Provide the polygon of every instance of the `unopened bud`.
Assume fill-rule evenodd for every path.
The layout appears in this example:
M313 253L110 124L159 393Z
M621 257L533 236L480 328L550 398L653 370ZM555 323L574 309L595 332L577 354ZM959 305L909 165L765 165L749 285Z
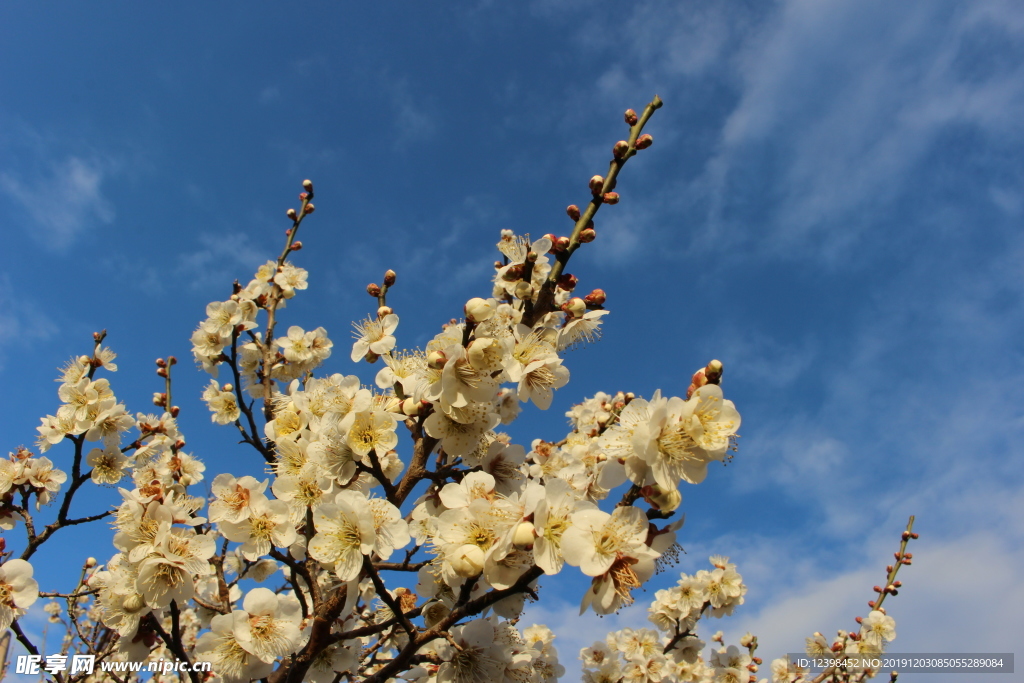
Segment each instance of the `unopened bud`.
M575 221L579 220L581 214L578 206L574 205L569 205L566 210L567 214L571 219Z
M297 219L297 213L295 209L293 208L289 208L286 213L287 217L293 220Z
M516 528L513 537L513 544L519 547L524 548L532 547L535 540L535 527L531 522L523 521Z
M435 601L431 601L424 606L422 613L425 625L430 628L441 621L450 614L450 610L443 602Z
M133 614L141 610L145 604L143 598L138 593L133 593L122 601L122 609L129 614Z
M375 283L371 283L367 285L366 290L369 295L373 297L379 297L381 293L381 287Z
M161 377L165 378L168 376L166 367L160 367L156 370L156 374Z
M898 580L896 581L894 581L892 585L893 586L896 588L900 588L902 586L902 582Z
M620 198L619 194L615 192L608 192L603 195L602 199L605 204L613 205L619 202Z
M596 232L593 227L588 227L581 231L579 237L579 241L582 243L588 243L593 242L596 238Z
M858 616L856 617L855 618L855 622L859 624L861 624L863 621L863 617Z
M912 532L910 536L911 536L912 539L919 539L919 534L916 532Z
M513 264L506 269L502 277L505 281L512 282L522 279L523 275L523 264Z
M720 360L715 359L715 360L710 361L704 370L704 375L708 382L712 384L717 384L720 382L724 369L723 365Z
M901 535L901 539L905 541L909 539L910 539L910 532L908 531L903 531Z
M526 254L525 261L528 263L535 263L539 257L538 253L531 250Z
M594 289L592 292L584 297L584 302L590 305L603 305L606 300L606 293L601 289Z
M383 280L385 285L389 287L394 285L397 277L395 271L390 269L385 272Z
M300 241L296 241L289 247L293 251L297 251L302 249L304 244Z
M303 209L305 214L310 214L314 212L315 208L313 204L309 203L305 205L304 209Z
M514 291L514 296L519 299L524 300L532 298L533 292L533 288L531 284L524 281L521 281L516 284Z
M638 117L636 112L632 109L627 109L624 115L625 122L631 126L635 125L638 121Z
M382 319L382 318L393 313L393 309L389 306L380 306L377 311L378 318Z
M402 412L409 417L413 417L419 415L422 411L423 406L421 401L410 399L404 399L401 403Z
M562 236L558 238L555 244L556 251L563 251L569 247L570 241L570 237Z
M582 317L586 312L586 305L583 299L579 297L573 297L564 304L562 308L565 312L570 314L574 317Z
M653 144L653 137L649 134L643 134L637 139L636 144L636 148L640 150L648 148Z
M601 193L604 183L604 178L599 175L595 175L590 179L589 183L589 187L591 191L594 195Z
M162 358L158 358L155 362L156 366L161 368L166 367L166 361Z
M305 190L310 193L313 193L313 184L311 180L305 179L302 184Z
M232 392L234 388L232 384L228 383L225 383L222 387L222 391L225 392Z
M175 418L179 415L180 411L180 407L178 406L172 406L169 411L172 417Z
M620 159L624 157L627 152L629 148L628 142L624 140L619 140L613 147L613 155L616 159Z
M447 362L447 356L443 351L435 350L427 354L427 362L429 367L436 369L442 368Z
M484 561L484 554L482 549L476 545L472 544L464 544L458 548L449 561L454 571L460 576L467 578L471 578L477 576L482 572Z
M671 512L677 509L682 501L681 493L676 488L666 491L661 491L659 486L658 490L649 495L646 499L649 503L657 509L664 512Z
M560 289L567 291L572 291L576 286L578 282L578 278L571 274L565 273L559 277L557 285Z
M464 311L467 321L478 323L488 320L493 316L496 310L497 304L496 299L484 299L479 297L475 297L466 302L464 307Z
M373 364L379 360L380 355L372 351L368 351L364 358L368 363Z
M86 568L90 568L95 567L97 563L97 559L94 557L88 557L85 563Z
M172 355L168 357L167 361L169 366L173 366L174 365L178 362L176 357Z
M305 201L307 200L309 196L307 192L303 192L299 193L298 197L301 201Z
M165 394L156 391L153 395L152 401L154 405L160 407L165 405L166 401L166 394Z

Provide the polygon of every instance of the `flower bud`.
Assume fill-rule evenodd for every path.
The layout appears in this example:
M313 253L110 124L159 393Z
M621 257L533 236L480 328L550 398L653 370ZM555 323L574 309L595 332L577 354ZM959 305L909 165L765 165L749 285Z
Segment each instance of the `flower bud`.
M88 557L85 564L86 567L89 568L95 567L97 563L97 561L95 557Z
M169 366L173 366L174 365L178 362L175 356L174 357L173 355L168 357L167 361Z
M381 292L380 286L375 283L371 283L367 285L366 290L369 295L376 298L380 296Z
M166 361L162 358L157 358L155 362L158 368L159 367L166 367Z
M305 214L310 214L314 212L315 208L313 204L309 203L305 205L304 209L303 209Z
M644 499L657 509L664 512L671 512L677 509L682 501L681 493L676 489L664 491L659 487L655 486L653 492Z
M527 263L536 263L539 256L536 252L531 250L526 255L525 259Z
M572 274L564 273L559 278L557 284L558 288L567 291L572 291L576 286L578 282L578 278Z
M377 311L378 318L381 319L388 315L392 314L395 311L389 306L380 306Z
M604 178L599 175L595 175L590 179L589 183L589 187L591 191L594 195L601 193L604 183Z
M720 382L724 369L723 365L720 360L715 359L715 360L710 361L704 370L704 376L709 384L717 384Z
M227 392L232 392L234 387L233 386L233 385L229 383L225 383L222 387L222 391Z
M165 405L166 401L166 394L157 392L153 394L152 401L154 405L160 407Z
M512 282L522 279L523 275L523 264L514 264L509 266L502 277L505 281Z
M145 604L142 596L136 593L133 593L126 598L122 603L122 607L125 612L129 614L133 614L141 610Z
M627 109L624 115L625 122L631 126L635 125L638 121L638 117L636 112L632 109Z
M166 367L160 367L156 370L156 374L161 377L165 378L168 376Z
M289 247L293 251L297 251L302 249L304 244L300 241L296 241Z
M478 323L483 322L489 319L494 315L497 305L495 299L485 299L478 297L474 297L467 302L464 307L464 311L467 321Z
M606 300L606 295L603 289L594 289L591 293L584 297L584 302L589 305L603 305Z
M464 544L458 548L449 561L454 571L460 576L467 578L471 578L477 576L482 572L484 561L484 553L482 549L475 545L471 544Z
M431 352L427 356L427 362L429 367L436 369L443 368L447 361L446 354L442 351L436 350Z
M608 192L603 195L602 199L605 204L613 205L619 202L620 198L619 194L615 192Z
M313 184L311 180L305 179L302 184L305 190L309 193L313 194Z
M401 401L401 409L404 414L410 417L418 416L422 411L422 402L412 399L405 399Z
M389 269L385 272L383 282L384 280L384 285L390 287L394 285L396 280L396 274L394 270Z
M649 134L643 134L637 139L636 144L636 148L640 150L648 148L653 144L653 137Z
M578 297L573 297L562 306L562 310L574 317L582 317L586 312L586 305L583 299Z
M88 356L84 355L80 355L78 359L78 363L82 365L86 365L90 364L92 359Z
M372 351L368 351L364 357L367 362L371 364L375 363L380 357L380 356Z
M533 546L535 538L535 527L531 522L525 521L519 524L516 528L513 537L513 544L521 548L528 548Z
M531 298L533 294L533 288L531 284L524 281L521 281L516 284L514 291L514 296L519 299L525 300Z
M562 251L566 250L569 246L570 242L570 237L563 236L558 238L558 239L554 246L556 251Z
M627 152L629 148L628 142L624 140L619 140L613 147L613 155L616 159L620 159L624 157Z
M571 219L575 221L579 220L581 214L578 205L569 205L566 210L567 214Z
M592 227L588 227L581 231L579 237L579 241L582 243L589 243L596 239L596 231Z
M450 609L439 601L430 601L423 607L422 612L425 624L429 629L450 614Z
M298 197L301 201L305 201L307 200L309 196L307 192L303 192L299 193Z
M287 217L293 220L297 219L297 213L295 209L293 208L289 208L286 213Z

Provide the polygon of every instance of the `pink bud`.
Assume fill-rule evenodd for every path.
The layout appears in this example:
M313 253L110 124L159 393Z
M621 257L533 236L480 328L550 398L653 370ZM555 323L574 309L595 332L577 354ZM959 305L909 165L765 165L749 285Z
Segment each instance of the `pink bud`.
M296 210L293 208L289 208L286 213L287 217L293 220L295 220L297 216Z
M591 293L584 297L584 302L590 305L603 305L606 300L606 293L601 289L594 289Z
M582 230L579 236L579 241L582 243L588 243L593 242L596 237L596 231L592 228L586 228Z
M623 140L619 140L613 147L613 155L616 159L620 159L624 157L628 151L629 147L628 141Z
M562 251L566 250L569 246L570 242L570 237L563 236L559 237L555 244L555 249L558 251Z
M638 121L638 117L636 112L632 109L627 109L624 115L625 122L631 126L635 125Z
M313 191L313 184L311 180L307 179L305 180L304 180L302 184L304 188L307 192L312 193Z
M379 297L381 293L380 287L375 283L371 283L367 285L366 290L369 295L373 297Z
M179 415L180 409L178 406L172 406L169 411L172 417L175 418Z
M567 291L572 291L576 286L578 282L578 278L572 274L564 273L559 278L557 284L558 288Z
M579 220L581 214L578 206L574 205L569 205L566 210L568 216L574 221Z
M303 245L304 244L300 241L296 241L291 245L290 249L293 251L297 251L302 249Z
M593 195L597 195L602 191L604 183L604 178L599 175L595 175L590 179L589 183L589 187Z
M304 213L306 214L310 214L314 212L315 208L313 204L309 203L305 205L304 209Z
M306 192L300 192L298 196L300 200L300 201L304 201L308 199L308 193Z
M637 139L636 144L636 148L641 150L650 147L653 143L653 137L649 134L643 134Z
M603 202L606 204L613 205L618 203L620 198L619 194L615 192L608 192L603 194Z
M396 272L390 269L385 272L384 277L384 284L389 287L394 285L396 281Z

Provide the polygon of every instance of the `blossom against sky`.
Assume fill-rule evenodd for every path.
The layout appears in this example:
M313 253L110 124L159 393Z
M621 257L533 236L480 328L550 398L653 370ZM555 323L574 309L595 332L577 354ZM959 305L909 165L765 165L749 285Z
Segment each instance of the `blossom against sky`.
M337 340L374 309L364 286L394 267L399 279L388 300L400 317L399 347L420 346L472 296L487 296L500 230L563 234L571 228L563 207L586 200L588 177L604 171L626 107L640 108L657 92L666 103L647 127L656 143L628 164L618 186L623 200L597 217L597 237L571 263L584 291L601 286L609 295L602 342L564 356L571 378L547 412L517 423L516 441L564 436L567 408L598 390L681 395L695 369L715 357L725 362L724 390L743 415L739 455L725 468L713 463L703 484L683 488L682 570L693 573L712 551L732 557L751 589L739 616L721 624L731 634L760 625L765 656L799 648L810 631L853 627L909 514L923 535L900 596L889 606L899 625L899 652L1007 651L1024 624L1011 606L1024 602L1021 351L1024 189L1024 10L1015 2L641 2L603 8L568 0L555 3L448 3L397 8L308 3L301 9L233 5L155 8L128 3L61 5L56 16L26 3L0 7L0 217L7 264L0 276L0 426L7 450L33 442L38 419L56 407L55 368L91 347L91 332L106 328L120 368L111 380L132 411L149 411L154 357L189 354L191 335L207 307L279 252L301 179L315 180L318 200L295 261L310 272L308 289L284 312L288 324L324 328ZM200 403L207 379L184 363L175 380L184 431L209 472L261 476L262 467ZM108 529L64 535L67 553L102 556L112 551ZM574 584L536 607L580 632ZM1004 582L1007 598L988 605L965 577L979 571ZM338 346L325 368L371 381L377 368L353 366ZM115 502L116 491L101 491L80 503L89 512ZM46 587L62 574L39 563L35 577ZM594 632L613 623L591 619Z

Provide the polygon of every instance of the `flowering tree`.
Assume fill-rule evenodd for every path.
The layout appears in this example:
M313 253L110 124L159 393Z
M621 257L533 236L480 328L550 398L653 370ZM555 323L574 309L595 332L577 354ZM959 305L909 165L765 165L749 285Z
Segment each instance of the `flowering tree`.
M60 407L39 426L38 451L61 445L70 449L70 474L23 447L0 462L0 527L25 539L0 545L0 621L58 682L128 679L108 663L174 659L184 666L155 673L157 680L297 681L553 681L565 674L547 627L518 625L526 599L537 599L540 577L577 570L590 579L580 611L615 613L677 552L679 486L701 484L711 463L732 457L741 416L722 392L723 364L713 359L695 373L684 397L601 393L571 408L569 433L556 442L535 439L528 450L498 430L516 420L524 403L546 410L571 377L562 354L597 339L606 313L604 291L576 296L577 279L564 270L577 249L595 239L594 216L603 205L617 203L616 179L626 162L653 142L643 128L662 103L656 96L640 115L627 110L628 139L615 143L608 173L590 178L587 208L568 206L572 235L532 238L502 231L492 288L465 303L464 318L446 323L422 351L399 348L399 316L386 301L398 278L393 270L367 289L376 310L356 324L350 360L381 365L371 388L352 375L316 373L335 346L324 328L281 327L286 302L307 287L307 272L288 259L302 248L297 232L313 211L313 184L307 179L282 252L226 301L212 302L191 338L194 359L212 378L202 396L215 423L233 428L268 468L269 479L209 473L187 449L172 396L173 357L156 361L164 389L153 396L157 414L132 414L116 397L106 373L117 371L103 332L95 334L92 352L68 361L59 379ZM753 635L706 654L696 631L700 619L726 616L745 600L746 587L729 558L713 556L710 566L657 593L649 609L651 627L618 631L580 653L586 681L756 681L759 664ZM59 530L109 517L114 521L113 554L106 562L87 561L72 593L40 593L30 560ZM860 630L808 638L809 654L875 652L896 636L881 601L899 589L898 568L909 563L910 527ZM40 596L56 599L47 606L51 621L67 627L59 655L44 656L18 623ZM813 676L782 657L770 666L773 681L860 680L876 672L850 663ZM70 512L76 491L89 484L119 486L121 501L113 511L78 517ZM78 672L59 658L90 654L99 667ZM57 502L54 520L42 526L38 511ZM209 501L194 493L204 479L213 493ZM400 449L399 432L409 432L411 449Z

